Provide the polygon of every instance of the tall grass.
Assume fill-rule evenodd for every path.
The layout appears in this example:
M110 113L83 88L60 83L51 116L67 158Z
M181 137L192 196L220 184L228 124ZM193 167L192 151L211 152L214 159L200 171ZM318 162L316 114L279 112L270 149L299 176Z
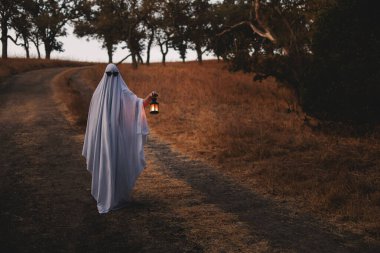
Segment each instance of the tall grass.
M215 62L206 62L202 65L191 63L169 63L166 67L156 64L149 66L142 66L137 70L132 69L130 65L122 65L120 69L127 84L139 97L145 97L151 90L159 91L160 115L149 116L150 128L152 132L173 145L177 149L196 159L200 159L210 164L241 184L257 192L269 195L280 200L285 200L302 210L310 211L319 216L330 221L360 232L373 239L379 239L380 223L380 150L379 135L374 133L366 136L342 135L321 132L310 127L310 120L306 120L291 91L270 79L261 82L253 82L251 74L235 73L228 72L224 64ZM87 84L94 90L104 70L105 65L99 65L83 73L81 79L93 80Z

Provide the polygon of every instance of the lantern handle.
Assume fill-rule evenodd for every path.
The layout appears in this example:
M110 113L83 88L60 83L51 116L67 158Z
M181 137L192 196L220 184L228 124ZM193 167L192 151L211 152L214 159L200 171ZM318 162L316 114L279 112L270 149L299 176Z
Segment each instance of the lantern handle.
M158 93L156 91L152 91L151 96L153 98L157 98L158 97Z

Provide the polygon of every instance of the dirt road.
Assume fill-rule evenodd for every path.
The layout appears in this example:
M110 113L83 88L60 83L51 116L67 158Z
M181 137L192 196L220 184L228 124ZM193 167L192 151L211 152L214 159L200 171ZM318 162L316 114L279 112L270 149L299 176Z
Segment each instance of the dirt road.
M52 96L51 81L64 68L33 71L15 76L0 84L0 252L375 252L379 249L363 242L360 238L317 221L305 214L298 214L233 182L214 169L177 153L162 140L152 135L146 149L148 167L139 179L134 194L134 199L127 208L104 215L98 215L95 202L90 195L91 176L87 171L81 154L83 130L68 123L62 115Z

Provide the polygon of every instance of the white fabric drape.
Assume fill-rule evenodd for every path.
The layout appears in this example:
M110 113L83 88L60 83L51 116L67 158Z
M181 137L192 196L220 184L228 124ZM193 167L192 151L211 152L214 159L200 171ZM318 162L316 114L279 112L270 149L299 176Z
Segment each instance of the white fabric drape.
M132 190L139 175L146 166L143 147L145 143L148 132L148 126L143 105L143 99L139 98L127 87L120 74L116 75L111 74L110 76L104 73L103 77L95 90L91 100L82 154L86 159L87 169L92 175L92 182L91 193L97 202L97 206L99 213L103 213L123 207L130 199ZM104 72L119 72L117 68L114 64L109 64Z

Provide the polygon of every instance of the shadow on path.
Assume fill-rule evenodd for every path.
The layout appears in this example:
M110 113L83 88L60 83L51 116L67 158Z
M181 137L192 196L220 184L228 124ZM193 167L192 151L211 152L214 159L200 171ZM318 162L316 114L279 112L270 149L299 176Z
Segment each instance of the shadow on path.
M168 144L165 144L152 136L148 142L148 147L155 155L156 162L160 163L160 168L171 176L188 182L192 187L206 195L207 201L220 207L225 211L238 215L239 219L249 225L252 234L260 238L268 240L272 248L282 250L288 250L298 252L380 252L379 246L365 244L362 239L353 234L345 232L341 234L334 233L334 228L318 221L309 215L301 214L296 216L291 214L290 210L283 208L278 204L268 199L262 197L248 189L243 187L228 179L216 170L198 161L194 161L183 156L173 151Z

